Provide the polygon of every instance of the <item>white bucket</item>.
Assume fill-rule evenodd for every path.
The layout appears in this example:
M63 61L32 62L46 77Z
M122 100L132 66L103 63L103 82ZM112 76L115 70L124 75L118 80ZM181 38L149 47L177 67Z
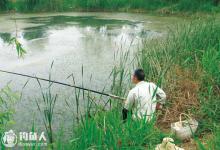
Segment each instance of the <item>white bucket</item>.
M189 139L196 131L198 126L198 122L194 119L193 119L189 116L187 114L181 113L180 116L180 120L178 122L172 123L171 124L171 132L175 134L178 139L182 140ZM183 115L187 117L187 119L183 121L182 122L182 117Z

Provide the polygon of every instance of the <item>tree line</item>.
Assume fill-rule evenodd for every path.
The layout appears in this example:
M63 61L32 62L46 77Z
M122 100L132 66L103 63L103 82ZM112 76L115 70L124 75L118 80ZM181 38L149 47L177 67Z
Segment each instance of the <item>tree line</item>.
M195 7L199 7L198 4L201 5L205 5L205 4L214 6L218 6L220 2L220 0L0 0L0 10L3 11L15 10L20 11L63 11L67 10L68 11L73 10L78 8L87 9L93 9L93 8L101 10L105 9L117 10L121 8L147 9L145 10L151 9L155 9L171 5L174 5L179 3L179 5L185 5L182 7L188 8L187 4L188 5L192 8L193 7L189 5L193 5Z

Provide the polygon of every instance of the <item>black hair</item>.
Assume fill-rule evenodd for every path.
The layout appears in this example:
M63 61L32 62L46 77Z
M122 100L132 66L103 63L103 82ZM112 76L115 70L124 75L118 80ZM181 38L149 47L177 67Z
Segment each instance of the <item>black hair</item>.
M143 69L136 69L134 72L134 76L136 76L139 81L143 81L145 78L145 74Z

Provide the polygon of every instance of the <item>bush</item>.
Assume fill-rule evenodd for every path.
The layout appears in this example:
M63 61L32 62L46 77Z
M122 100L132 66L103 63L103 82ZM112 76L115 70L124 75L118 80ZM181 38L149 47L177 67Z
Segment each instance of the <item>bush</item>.
M14 105L19 98L19 94L14 92L10 89L8 85L6 86L2 89L0 91L0 138L3 133L8 127L10 125L14 123L12 120L12 117L14 113Z

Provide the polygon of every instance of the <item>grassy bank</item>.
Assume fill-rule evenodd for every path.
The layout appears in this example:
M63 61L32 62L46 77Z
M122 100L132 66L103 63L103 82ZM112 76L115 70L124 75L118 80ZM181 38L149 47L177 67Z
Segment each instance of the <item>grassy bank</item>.
M89 148L100 149L132 149L135 147L139 149L153 149L165 135L161 130L165 130L170 128L170 123L178 120L180 113L188 113L199 121L199 128L194 138L196 143L195 147L199 149L219 149L219 140L220 100L220 50L220 27L216 22L215 18L208 18L204 19L196 18L190 23L181 24L177 26L169 32L166 38L158 39L150 41L146 41L144 48L139 51L134 61L132 62L134 66L143 68L147 74L147 79L159 84L164 88L168 95L167 105L158 117L157 123L153 121L147 125L142 122L127 121L124 125L121 121L120 113L122 106L120 102L114 105L115 109L95 115L91 118L86 118L85 120L77 130L77 135L74 139L73 146L78 149L85 149ZM118 93L118 89L128 89L126 83L129 83L129 68L126 62L130 63L126 52L121 58L119 65L114 68L113 74L114 84L113 91L124 96L124 92Z
M53 11L51 12L58 11L121 11L128 12L126 11L142 12L151 11L168 14L178 12L199 12L197 11L206 12L212 12L219 11L219 0L19 0L15 1L7 0L2 0L0 3L0 10L10 10L14 9L20 12L40 12Z
M199 18L194 18L196 19L189 24L182 24L176 27L176 29L172 30L168 36L164 41L154 41L156 44L150 44L146 43L146 48L141 51L141 58L138 64L143 67L148 74L150 79L157 80L159 77L161 71L165 68L169 67L166 74L163 77L162 82L164 87L168 91L170 99L169 100L172 110L169 110L170 114L174 113L178 116L177 112L184 112L194 114L201 122L201 129L207 125L210 130L216 123L217 125L220 115L218 106L220 104L217 100L219 97L220 77L219 79L220 69L220 35L219 37L220 29L214 18L203 19Z

